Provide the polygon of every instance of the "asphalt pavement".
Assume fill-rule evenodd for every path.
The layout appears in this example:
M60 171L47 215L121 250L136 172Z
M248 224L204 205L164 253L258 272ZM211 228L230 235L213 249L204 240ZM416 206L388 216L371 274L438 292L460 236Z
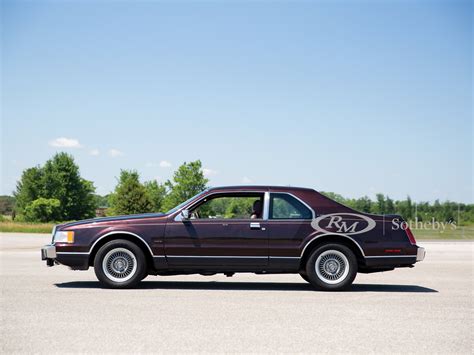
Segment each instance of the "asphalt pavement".
M473 353L473 242L419 242L427 251L426 260L412 269L402 269L378 274L358 275L351 291L332 293L315 291L297 275L267 275L237 274L231 278L220 275L204 277L200 276L147 277L137 290L109 290L100 288L92 269L85 271L72 271L62 265L48 269L40 259L39 248L50 241L49 235L0 234L1 318L0 353L78 353L146 353L192 352L273 353Z

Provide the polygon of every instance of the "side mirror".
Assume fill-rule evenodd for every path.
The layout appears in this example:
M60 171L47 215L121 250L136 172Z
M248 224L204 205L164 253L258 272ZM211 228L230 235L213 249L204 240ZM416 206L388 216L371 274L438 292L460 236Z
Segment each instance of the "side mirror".
M185 209L183 210L182 210L180 214L181 216L182 220L189 220L189 210Z

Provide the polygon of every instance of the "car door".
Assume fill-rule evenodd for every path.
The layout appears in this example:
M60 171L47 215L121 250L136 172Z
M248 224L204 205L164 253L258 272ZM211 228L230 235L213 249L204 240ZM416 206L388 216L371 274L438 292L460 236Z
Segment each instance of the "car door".
M191 218L186 220L172 220L167 223L165 234L165 250L168 266L177 268L222 269L235 268L241 270L252 270L256 267L265 267L268 263L268 251L267 222L263 218L263 211L260 218L250 219L250 212L247 216L236 216L239 218L230 218L224 215L209 215L204 217L198 213L199 209L205 209L207 202L221 198L251 198L263 200L264 192L256 192L242 193L221 193L214 196L210 195L205 196L190 209Z
M314 214L313 210L301 200L289 193L281 192L271 192L269 200L269 211L267 227L269 242L269 268L274 269L287 270L298 269L300 261L300 251L299 249L303 239L314 231L311 226L311 221Z

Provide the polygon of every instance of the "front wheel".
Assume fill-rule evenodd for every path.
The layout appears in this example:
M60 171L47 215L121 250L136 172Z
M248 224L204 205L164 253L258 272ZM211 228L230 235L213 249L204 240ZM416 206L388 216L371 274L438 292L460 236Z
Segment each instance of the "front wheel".
M339 244L325 244L316 249L309 258L306 265L306 273L311 284L318 289L330 291L337 291L347 289L352 283L356 276L358 267L356 258L353 252L346 246Z
M102 246L97 253L94 262L94 267L95 273L100 282L106 287L111 288L130 288L135 286L145 277L147 272L145 255L141 249L135 244L126 240L113 240Z

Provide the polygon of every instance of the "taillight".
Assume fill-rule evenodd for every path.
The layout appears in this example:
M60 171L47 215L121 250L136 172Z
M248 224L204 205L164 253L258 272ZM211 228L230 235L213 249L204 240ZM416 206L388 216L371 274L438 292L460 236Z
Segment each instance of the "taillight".
M410 242L412 245L416 245L416 241L414 236L409 227L407 226L405 230Z

